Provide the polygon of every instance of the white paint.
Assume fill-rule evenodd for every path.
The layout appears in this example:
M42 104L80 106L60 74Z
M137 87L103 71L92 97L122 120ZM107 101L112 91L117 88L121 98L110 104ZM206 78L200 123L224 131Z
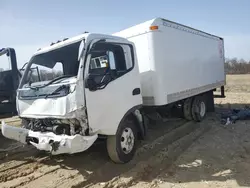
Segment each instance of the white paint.
M51 132L47 132L43 133L39 132L35 132L27 129L10 126L9 126L2 121L2 133L5 137L27 144L26 141L26 137L32 137L38 139L38 143L30 142L30 143L38 149L51 152L52 155L56 155L64 153L69 153L69 154L81 152L87 150L96 140L98 136L95 134L91 136L82 136L78 134L78 135L71 136L65 135L57 135ZM60 146L55 150L53 150L53 148L51 144L51 141L56 142L58 142L58 146Z
M68 39L64 41L62 41L51 46L47 46L43 48L40 49L40 50L33 54L33 56L55 50L68 45L81 41L84 39L86 39L85 43L86 42L87 43L92 40L95 39L114 39L122 41L127 41L126 39L119 37L108 35L102 34L90 33L86 33L84 34L78 35L74 37Z
M84 111L85 109L84 97L82 94L82 89L83 87L82 82L77 82L76 78L71 78L70 81L71 88L75 87L75 89L71 93L66 96L55 98L43 98L24 100L18 100L17 103L18 112L20 117L31 118L61 118L59 119L75 118L84 117L85 115ZM22 88L18 90L27 90L27 88ZM60 83L59 86L64 84L65 83Z
M1 127L2 135L10 139L16 140L24 144L26 144L26 138L28 134L29 130L18 127L10 126L6 125L4 121L2 121L1 124L2 126Z
M115 135L120 122L128 110L135 106L142 104L142 99L141 95L132 95L132 91L136 88L140 88L138 65L135 57L135 63L134 67L131 71L109 83L105 89L94 91L90 91L89 89L85 89L86 104L88 116L89 125L93 132L98 132L99 134L110 135ZM85 73L86 77L88 74L88 69L90 61L90 55L87 59L87 63ZM125 53L130 54L130 50ZM109 42L113 42L110 39ZM127 41L126 43L131 44Z
M163 21L161 18L157 18L119 32L114 34L116 36L124 37L133 42L136 47L139 66L142 92L142 97L152 97L155 99L145 105L162 105L182 99L190 96L186 94L178 98L174 101L166 97L178 93L190 90L191 92L198 88L205 88L208 90L199 90L199 94L215 87L219 87L225 83L224 64L224 45L218 37L207 34L200 31L167 21ZM150 26L159 26L159 29L154 31L150 31ZM191 93L191 96L198 94L196 93ZM208 88L203 86L208 86Z
M98 90L94 92L84 89L84 80L83 75L88 75L89 60L88 58L85 73L83 68L84 66L83 57L80 57L80 67L78 73L77 79L71 79L71 85L76 85L75 91L63 97L53 98L43 98L31 100L18 100L17 104L19 116L25 118L57 118L61 119L76 118L79 120L88 119L88 123L91 133L95 133L107 135L115 135L118 126L121 120L127 111L134 106L142 104L142 100L141 95L132 96L132 93L134 88L140 88L138 65L136 57L135 53L134 63L134 67L131 71L119 78L109 83L107 87L102 90ZM34 54L36 55L60 48L62 47L84 39L87 45L91 41L97 41L104 38L109 40L106 42L119 42L134 45L123 38L112 36L96 34L84 34L51 46L43 48ZM131 64L132 59L127 56L131 55L129 49L124 49L126 52L126 63ZM85 109L87 108L88 116L86 118ZM85 104L85 95L86 97L87 104ZM63 84L61 82L57 85Z

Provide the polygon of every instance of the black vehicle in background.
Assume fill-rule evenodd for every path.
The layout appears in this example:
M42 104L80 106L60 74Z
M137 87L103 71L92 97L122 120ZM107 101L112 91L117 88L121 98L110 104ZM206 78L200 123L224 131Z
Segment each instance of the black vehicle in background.
M0 116L8 116L15 115L17 114L16 105L16 91L18 87L19 82L21 78L21 72L18 70L15 50L12 48L2 48L4 49L0 49L0 56L7 56L7 57L9 61L9 68L5 70L6 69L2 68L3 64L2 65L0 61Z
M6 68L6 62L1 62L2 57L0 60L0 117L8 117L12 116L17 115L16 102L16 92L23 73L27 64L26 62L21 69L18 69L15 50L12 48L3 48L1 49L0 50L0 57L5 56L7 56L3 59L8 60L7 67L9 68ZM36 75L36 79L41 80L41 79L38 67L33 67L35 68L30 68L29 76L31 76L33 71L35 71Z

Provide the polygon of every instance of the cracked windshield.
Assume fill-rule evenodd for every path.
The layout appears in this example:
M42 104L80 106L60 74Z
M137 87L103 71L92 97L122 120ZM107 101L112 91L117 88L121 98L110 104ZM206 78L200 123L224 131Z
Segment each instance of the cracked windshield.
M58 49L36 55L30 60L31 64L31 67L28 72L24 77L24 85L20 87L22 87L23 89L20 90L20 97L24 98L43 97L52 97L65 95L69 92L69 87L68 82L71 77L76 77L78 72L79 65L78 54L78 50L80 42L77 42L72 44L62 47ZM59 83L63 83L59 85L55 85ZM29 90L25 89L25 88L30 88Z
M79 66L78 55L79 42L73 44L65 46L61 48L37 55L30 59L32 64L29 72L26 76L26 83L30 86L39 85L42 83L36 83L39 82L45 83L61 77L64 79L71 77L77 76Z

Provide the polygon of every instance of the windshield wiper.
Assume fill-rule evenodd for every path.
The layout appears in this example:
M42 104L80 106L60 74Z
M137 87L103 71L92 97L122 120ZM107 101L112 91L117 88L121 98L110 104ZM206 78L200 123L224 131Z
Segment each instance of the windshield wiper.
M32 86L29 88L36 90L40 89L52 84L53 83L61 79L71 77L74 75L64 75L59 77L58 77L52 80L46 84L45 84L41 86L32 87Z
M46 95L45 96L45 100L48 96L53 95L60 91L67 88L70 88L65 85L62 85L56 89L52 92Z

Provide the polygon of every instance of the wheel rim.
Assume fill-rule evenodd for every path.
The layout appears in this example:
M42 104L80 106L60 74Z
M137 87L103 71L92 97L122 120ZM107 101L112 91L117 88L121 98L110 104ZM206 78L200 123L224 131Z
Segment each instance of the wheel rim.
M134 146L134 136L133 132L131 128L125 128L121 136L121 143L122 151L126 154L130 153L132 150Z
M200 115L202 118L205 114L206 110L206 106L204 102L201 102L200 105Z

